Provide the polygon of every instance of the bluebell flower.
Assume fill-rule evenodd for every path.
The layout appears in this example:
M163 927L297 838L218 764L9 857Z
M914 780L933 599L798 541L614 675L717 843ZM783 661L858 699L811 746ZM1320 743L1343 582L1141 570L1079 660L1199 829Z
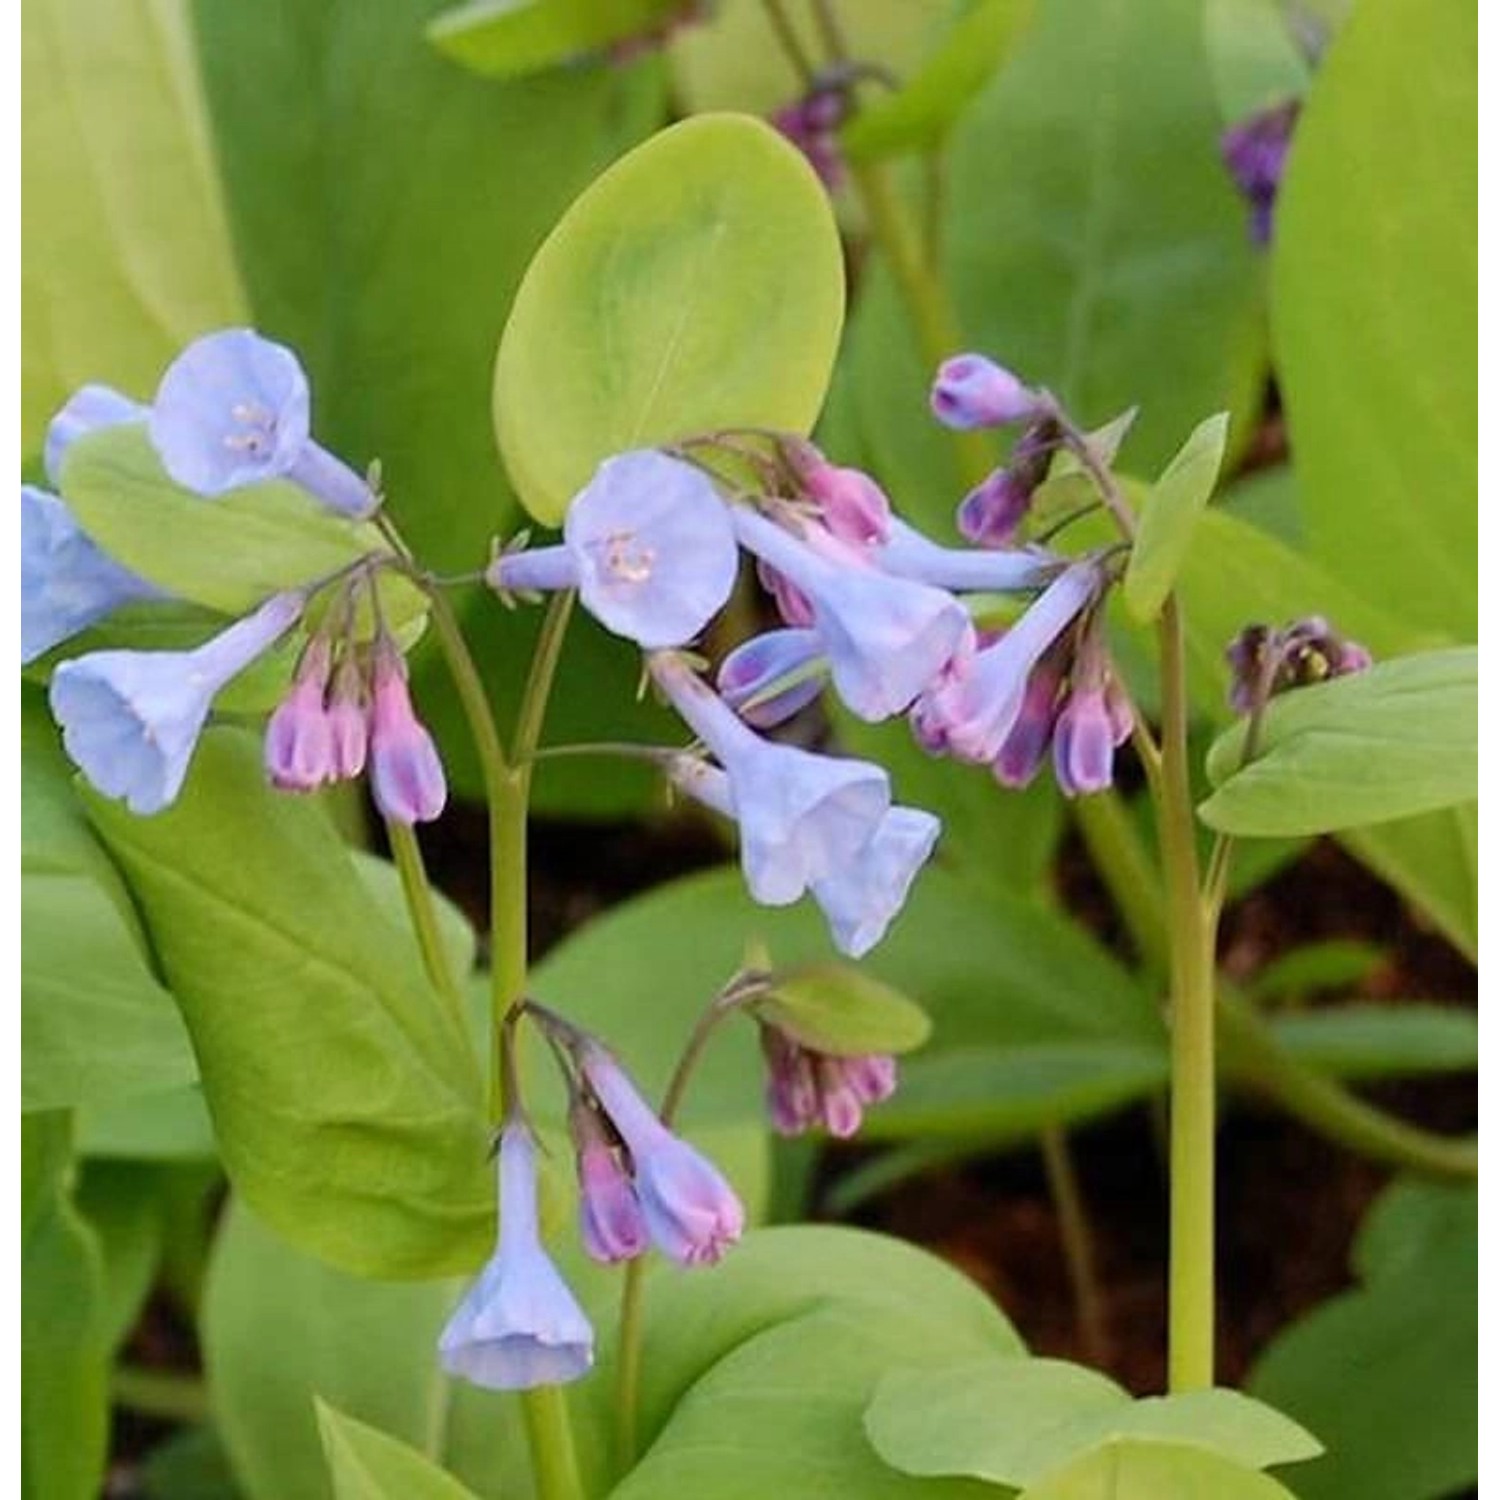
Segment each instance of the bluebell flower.
M1036 589L1058 573L1063 565L1057 555L1040 548L1001 551L943 547L901 521L892 519L887 542L871 550L871 558L883 571L945 589L973 592L1010 592Z
M724 771L728 808L740 828L742 866L751 895L764 905L787 905L797 900L812 883L839 869L863 850L890 805L890 782L884 770L867 762L823 756L766 741L745 726L728 706L700 681L681 659L663 652L650 658L651 674L686 721L719 761ZM693 795L693 760L679 756L672 776Z
M965 608L943 590L885 573L848 548L839 547L839 560L823 555L756 511L737 506L734 515L735 531L744 545L789 582L809 601L815 628L823 642L835 688L843 702L858 716L873 723L904 711L917 696L932 685L972 643L973 629Z
M608 458L567 509L561 546L499 555L485 574L490 586L503 593L577 587L583 606L608 629L649 649L680 645L692 640L726 603L737 575L738 551L726 507L709 478L697 467L654 450L639 450Z
M861 470L830 464L814 445L798 440L784 442L781 451L793 467L805 497L817 506L822 521L831 534L843 541L862 547L879 544L886 539L892 519L890 501L875 480Z
M1089 684L1072 688L1058 715L1053 740L1054 770L1059 787L1067 797L1073 797L1103 791L1111 785L1115 737L1115 729L1102 685Z
M33 486L21 486L21 613L22 665L28 664L55 646L130 602L163 598L161 591L114 561L86 536L61 498Z
M334 778L334 737L325 697L331 668L331 648L325 636L314 636L299 663L292 687L274 711L268 723L264 743L264 760L270 782L279 789L297 792L311 792Z
M930 399L933 414L946 426L959 430L999 426L1025 420L1037 414L1039 398L1012 373L984 356L968 353L948 359L940 366L933 383Z
M242 486L284 477L306 489L328 508L353 518L373 512L378 500L364 479L310 437L310 394L305 373L292 351L243 328L208 334L188 346L168 368L157 391L150 416L149 435L170 478L201 496L215 497Z
M613 1264L643 1254L650 1241L650 1234L639 1198L617 1143L611 1139L595 1107L580 1100L570 1112L570 1125L577 1152L581 1238L587 1255L601 1264Z
M520 1390L568 1382L583 1376L593 1364L594 1337L591 1325L541 1243L538 1220L536 1144L526 1126L514 1122L504 1128L498 1154L499 1196L499 1231L496 1251L454 1312L439 1338L439 1356L445 1371L491 1390Z
M80 437L106 428L144 421L149 417L149 408L103 384L87 384L75 392L51 420L45 438L43 459L46 475L51 483L59 486L63 459L68 448Z
M629 1153L636 1193L653 1243L669 1257L687 1266L716 1263L743 1232L745 1210L731 1186L709 1160L664 1125L613 1058L595 1043L584 1043L578 1054L581 1073Z
M384 636L376 643L368 749L371 792L379 812L390 821L406 825L437 819L446 804L447 790L441 759L431 735L415 714L408 689L405 663L399 650Z
M54 717L62 727L64 748L93 786L108 797L122 798L137 815L158 813L176 799L215 696L244 668L271 647L300 617L306 600L299 592L274 595L254 612L190 652L102 651L58 664L51 680L49 698Z
M812 894L828 920L836 948L852 958L864 957L884 936L890 924L903 907L913 881L930 856L941 831L940 820L924 810L894 805L883 817L859 857L811 884Z
M962 760L993 763L1022 712L1029 675L1047 649L1096 597L1103 579L1096 561L1085 560L1070 565L998 640L976 652L967 668L929 693L920 708L928 729L939 733L947 749Z
M1060 703L1065 690L1065 662L1059 653L1047 652L1028 674L1020 710L992 765L993 774L1000 784L1017 789L1029 785L1041 767L1051 743Z
M784 722L816 698L824 687L827 669L818 632L809 628L787 628L765 632L745 641L722 660L715 680L720 694L741 718L758 729L770 729Z

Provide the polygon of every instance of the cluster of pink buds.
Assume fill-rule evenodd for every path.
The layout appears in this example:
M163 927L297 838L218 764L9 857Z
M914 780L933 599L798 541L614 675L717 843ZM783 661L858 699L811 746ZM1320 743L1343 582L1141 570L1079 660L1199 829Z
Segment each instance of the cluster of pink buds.
M830 1136L847 1140L859 1131L865 1108L888 1099L897 1087L897 1063L890 1055L837 1056L808 1049L773 1024L760 1022L760 1043L767 1067L766 1101L772 1125L782 1136L797 1136L820 1123Z

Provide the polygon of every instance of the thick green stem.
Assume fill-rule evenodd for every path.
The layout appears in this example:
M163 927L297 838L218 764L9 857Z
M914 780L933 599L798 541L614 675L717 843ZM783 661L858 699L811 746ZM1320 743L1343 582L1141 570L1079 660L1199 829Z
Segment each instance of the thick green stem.
M1216 1096L1214 1017L1214 935L1201 899L1187 743L1188 720L1182 623L1175 598L1167 601L1160 620L1162 701L1161 764L1157 816L1167 894L1171 985L1171 1207L1169 1285L1169 1388L1174 1392L1211 1387L1214 1379L1215 1282L1214 1203Z
M1394 1167L1440 1177L1474 1178L1478 1170L1478 1142L1474 1137L1444 1137L1399 1121L1348 1092L1340 1083L1301 1063L1284 1049L1264 1020L1243 1003L1221 996L1218 1010L1226 1069L1237 1081L1252 1087L1319 1132L1371 1158Z
M114 1370L110 1380L112 1401L117 1405L142 1414L185 1424L202 1424L210 1419L210 1407L207 1392L201 1379L195 1376L161 1369L123 1366Z
M434 987L448 1004L461 1034L467 1037L468 1027L462 992L449 962L438 921L435 903L416 835L409 825L386 820L386 831L399 876L409 916L427 976Z
M1098 1279L1089 1220L1065 1133L1060 1127L1050 1126L1040 1131L1040 1146L1050 1194L1058 1214L1060 1234L1078 1320L1080 1339L1085 1354L1093 1365L1105 1365L1110 1355L1104 1306Z
M491 878L491 1029L493 1040L490 1093L491 1118L498 1122L504 1114L502 1051L506 1016L524 997L528 959L527 925L526 842L531 751L535 748L570 607L570 596L555 597L548 612L518 716L516 746L527 754L529 763L512 765L506 757L483 683L447 599L435 589L431 594L433 619L474 738L486 789L489 818ZM520 1396L538 1500L582 1500L583 1490L564 1392L555 1385L523 1391Z

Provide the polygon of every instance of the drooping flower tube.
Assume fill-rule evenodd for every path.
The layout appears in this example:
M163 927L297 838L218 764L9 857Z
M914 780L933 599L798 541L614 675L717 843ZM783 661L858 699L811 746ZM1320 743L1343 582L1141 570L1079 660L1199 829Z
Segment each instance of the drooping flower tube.
M835 688L846 705L861 718L875 723L905 710L915 698L934 683L972 644L973 630L965 608L943 590L884 572L844 548L839 562L827 557L760 513L737 506L732 519L741 542L800 592L811 606L813 625L823 642Z
M400 651L389 638L382 635L375 644L368 752L371 792L379 812L390 821L405 825L437 819L446 804L447 788L441 760L431 734L415 715L407 683L406 665Z
M932 732L939 734L948 751L962 759L987 763L995 760L1021 713L1029 676L1045 651L1096 597L1104 579L1097 561L1086 559L1071 564L997 641L977 651L966 669L928 694L918 709Z
M613 1264L643 1254L651 1239L641 1203L617 1143L611 1139L595 1107L580 1098L570 1111L570 1125L577 1155L581 1239L587 1254L601 1264Z
M108 428L148 420L149 408L104 384L86 384L75 392L51 420L45 438L43 460L46 474L51 484L60 485L63 458L74 442L90 433Z
M488 584L502 593L577 587L583 606L608 629L649 649L682 645L693 639L723 606L733 588L739 555L726 507L707 475L692 465L654 450L639 450L607 459L567 509L561 546L500 554L485 573Z
M538 1222L536 1145L528 1127L513 1120L503 1129L498 1153L499 1227L496 1252L458 1305L440 1336L438 1347L443 1369L476 1385L497 1390L521 1390L573 1381L589 1371L594 1357L594 1334L588 1319L542 1245Z
M937 370L930 396L931 409L939 421L952 429L961 430L999 426L1025 420L1036 414L1039 405L1038 396L1011 372L982 355L967 353L946 360Z
M150 412L149 436L171 479L204 497L216 497L242 486L282 477L297 483L330 509L352 518L368 516L378 501L366 480L310 437L310 394L306 375L292 351L247 329L231 329L206 335L189 345L165 371Z
M128 603L165 597L160 590L114 561L85 534L64 502L57 496L31 485L21 486L21 625L22 665L28 664L49 650Z
M715 680L719 693L743 720L759 729L770 729L784 722L817 698L825 685L827 669L820 637L810 628L787 628L765 632L741 643L721 663Z
M664 1254L686 1266L716 1263L744 1231L744 1206L722 1175L699 1151L668 1130L610 1054L591 1040L584 1040L576 1048L580 1071L629 1153L635 1189L653 1242Z
M941 588L967 592L1015 592L1037 589L1058 574L1064 564L1058 556L1041 548L1003 551L943 547L908 525L893 518L886 543L871 550L871 558L883 571Z
M325 636L314 636L297 667L292 687L269 718L264 744L264 759L270 783L282 791L311 792L334 778L334 752L333 729L325 699L331 665L331 647Z
M866 762L823 756L764 740L743 724L730 707L698 679L686 662L672 653L656 653L648 659L651 674L681 716L716 757L727 776L728 801L740 829L742 866L752 897L766 905L787 905L797 900L811 884L841 868L864 849L890 805L890 779L882 769ZM683 755L673 762L674 780L702 763Z
M134 813L153 815L176 800L215 696L244 668L271 647L300 617L306 600L299 591L274 595L253 612L193 651L153 652L114 650L93 653L59 664L51 679L49 698L54 717L62 727L64 748L93 786L108 797L123 798Z

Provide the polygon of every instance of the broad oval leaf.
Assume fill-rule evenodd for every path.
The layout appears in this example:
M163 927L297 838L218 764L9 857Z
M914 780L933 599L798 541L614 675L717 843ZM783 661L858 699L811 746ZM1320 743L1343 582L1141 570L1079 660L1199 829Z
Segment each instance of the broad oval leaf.
M1353 585L1415 623L1471 640L1477 623L1477 394L1473 349L1477 302L1476 72L1456 62L1475 55L1476 11L1463 5L1432 6L1424 0L1385 0L1355 8L1316 77L1297 129L1277 210L1272 279L1272 320L1278 378L1287 414L1311 550Z
M685 0L470 0L440 13L427 27L427 37L440 52L478 73L499 77L515 77L567 63L584 62L618 44L662 27L685 8Z
M1123 586L1126 606L1137 621L1148 622L1156 617L1170 592L1190 548L1194 530L1218 479L1228 434L1229 413L1217 413L1198 424L1150 489L1140 520L1138 533L1132 546Z
M1025 1490L1025 1500L1200 1500L1211 1495L1214 1500L1295 1500L1291 1491L1268 1476L1207 1450L1176 1442L1158 1442L1122 1438L1105 1443Z
M1241 724L1220 738L1209 753L1208 770L1218 789L1198 810L1206 823L1220 831L1247 836L1276 836L1326 832L1402 818L1468 801L1477 795L1477 651L1471 648L1410 655L1273 699L1265 712L1259 750L1250 764L1236 771L1247 729Z
M154 818L139 818L91 793L85 799L95 826L127 876L164 973L188 1023L227 1172L250 1201L293 1241L359 1273L388 1276L435 1275L478 1265L491 1244L494 1214L482 1086L466 1028L427 983L411 950L362 889L338 834L319 808L267 788L254 739L227 728L206 733L179 803Z
M905 995L851 965L822 962L775 973L771 993L753 1003L755 1012L810 1050L837 1056L908 1052L922 1045L931 1033L931 1023L925 1012Z
M531 514L550 525L559 522L572 496L610 454L726 427L760 426L806 433L816 419L830 376L843 316L843 256L825 192L801 155L770 127L749 117L710 114L667 129L614 165L576 201L535 257L516 297L497 357L494 392L495 430L510 478Z
M320 1435L336 1500L474 1500L473 1492L408 1444L338 1411L319 1398L314 1398Z
M91 433L70 446L63 464L61 490L86 533L117 561L176 597L231 614L242 614L275 592L314 583L370 554L389 554L389 546L372 525L357 525L332 513L293 483L277 481L243 487L217 499L206 499L176 485L166 476L142 423ZM407 580L383 573L379 583L383 617L398 632L422 617L426 602ZM366 630L372 624L366 607L361 612Z

